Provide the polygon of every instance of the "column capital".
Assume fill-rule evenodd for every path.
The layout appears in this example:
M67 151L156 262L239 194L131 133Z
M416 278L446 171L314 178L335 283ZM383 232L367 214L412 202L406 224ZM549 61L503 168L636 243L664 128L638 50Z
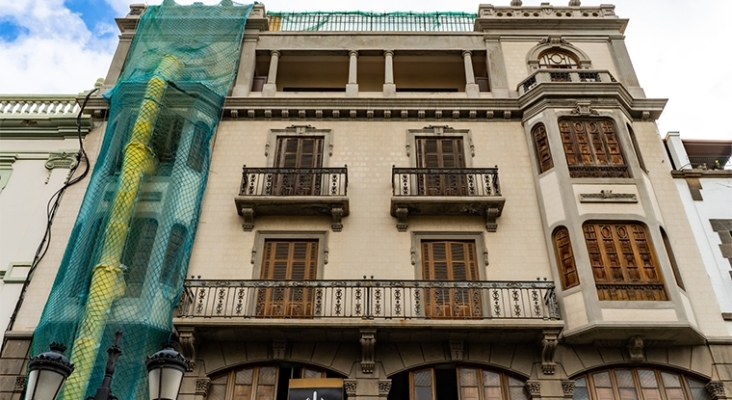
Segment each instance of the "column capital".
M383 54L387 57L390 57L394 55L394 50L388 49L390 50L384 50Z
M358 57L359 55L359 54L358 50L349 50L348 55L349 53L349 57Z
M472 56L472 51L470 50L463 50L462 52L462 56L463 58Z
M271 56L275 56L279 57L281 54L282 53L278 50L271 50L270 52Z

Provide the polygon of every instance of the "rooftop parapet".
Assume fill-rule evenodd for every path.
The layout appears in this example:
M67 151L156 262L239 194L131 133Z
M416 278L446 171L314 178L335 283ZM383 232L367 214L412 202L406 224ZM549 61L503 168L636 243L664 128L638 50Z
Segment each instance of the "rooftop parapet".
M556 6L549 3L542 3L538 6L522 6L522 1L512 1L510 6L495 6L491 4L480 4L475 26L475 31L497 30L512 30L559 29L612 30L623 33L627 25L628 20L619 18L615 13L615 6L610 4L583 7L578 0L570 1L568 6Z

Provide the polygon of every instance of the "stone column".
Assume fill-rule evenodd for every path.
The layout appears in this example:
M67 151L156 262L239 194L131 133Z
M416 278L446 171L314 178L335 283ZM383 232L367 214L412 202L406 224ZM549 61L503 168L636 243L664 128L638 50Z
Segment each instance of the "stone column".
M610 36L610 49L614 59L618 75L617 80L625 85L631 94L635 97L645 98L645 94L639 83L637 76L634 69L626 46L622 35Z
M464 64L465 71L466 83L465 91L468 97L472 98L479 97L479 88L475 81L475 77L472 62L472 52L468 50L464 50L462 53Z
M276 81L278 66L278 60L281 53L277 50L272 50L267 83L263 86L263 96L274 96L277 90Z
M501 45L500 40L498 36L486 36L484 39L486 46L487 55L486 60L490 87L494 97L501 98L505 98L510 97L511 90L508 86L508 81L506 68Z
M258 35L249 36L245 34L240 56L239 64L235 82L232 91L231 96L240 97L248 96L251 90L256 66L256 48L258 39Z
M396 86L394 82L393 63L393 58L394 50L384 50L385 64L385 82L383 86L383 95L386 97L392 97L396 95Z
M348 82L346 88L346 97L358 97L357 71L358 55L358 51L352 49L349 53L349 69Z

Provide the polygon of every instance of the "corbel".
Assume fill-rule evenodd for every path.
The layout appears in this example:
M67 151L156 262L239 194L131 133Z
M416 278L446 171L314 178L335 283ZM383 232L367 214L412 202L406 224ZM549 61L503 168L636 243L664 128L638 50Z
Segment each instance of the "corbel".
M397 207L396 210L396 215L398 219L397 226L398 231L401 232L406 232L408 228L408 224L407 220L408 214L408 209L405 207Z
M530 381L527 381L524 387L525 390L528 395L529 399L540 398L541 394L541 383L538 381L532 380L528 380Z
M182 354L189 360L188 373L194 369L197 357L197 333L195 327L180 327L177 329L178 333L178 339Z
M644 342L642 336L634 336L628 339L627 347L630 357L632 363L640 363L645 360L644 349Z
M449 340L448 345L450 352L451 360L457 362L463 360L464 352L464 341L460 340Z
M374 358L376 338L376 329L360 329L360 341L362 353L361 362L361 369L364 374L371 374L374 372L375 364Z
M493 207L488 207L485 212L486 226L486 230L489 232L496 232L498 224L497 225L496 219L500 214L499 208Z
M572 399L574 395L575 381L571 380L562 380L561 384L562 386L563 393L563 397L567 399Z
M244 222L242 226L245 232L252 232L254 225L254 219L255 213L253 207L247 207L245 206L240 209L240 215L244 218Z
M285 358L285 354L287 345L286 339L274 339L271 344L272 359L277 360L282 360Z
M332 222L331 227L334 232L341 232L343 227L342 219L344 212L343 208L339 207L332 207L331 210Z
M546 375L554 375L556 364L554 360L555 353L558 346L558 339L559 331L555 330L547 330L543 332L543 337L541 341L542 350L541 354L542 360L542 372Z
M723 382L719 381L710 381L705 387L710 396L714 400L718 400L727 399Z

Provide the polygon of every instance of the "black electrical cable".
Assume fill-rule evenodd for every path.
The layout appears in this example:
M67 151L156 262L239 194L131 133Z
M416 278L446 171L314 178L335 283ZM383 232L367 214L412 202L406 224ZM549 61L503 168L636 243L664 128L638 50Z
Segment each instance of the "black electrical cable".
M6 332L11 330L24 299L33 272L48 250L51 238L51 231L53 220L60 204L62 196L66 189L84 179L88 173L90 167L88 157L83 145L83 140L81 130L81 120L84 110L91 95L100 89L96 88L86 94L76 119L77 134L79 145L79 153L76 166L69 172L69 176L73 175L78 167L83 163L85 168L80 175L68 181L57 191L52 195L47 204L46 211L47 212L46 227L42 240L37 249L26 279L23 286L14 310L10 318ZM2 348L4 348L8 339L6 335L3 340Z

